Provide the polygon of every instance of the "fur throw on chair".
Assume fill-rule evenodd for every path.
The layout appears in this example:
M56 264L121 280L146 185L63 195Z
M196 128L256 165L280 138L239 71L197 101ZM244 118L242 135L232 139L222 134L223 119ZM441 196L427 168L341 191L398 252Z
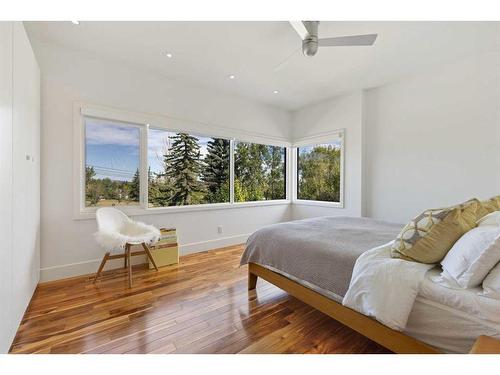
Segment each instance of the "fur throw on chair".
M143 242L149 245L156 243L159 239L161 235L159 230L155 227L141 222L129 221L131 222L124 222L119 231L97 231L94 235L98 243L107 251L122 251L127 243L134 244L139 244Z

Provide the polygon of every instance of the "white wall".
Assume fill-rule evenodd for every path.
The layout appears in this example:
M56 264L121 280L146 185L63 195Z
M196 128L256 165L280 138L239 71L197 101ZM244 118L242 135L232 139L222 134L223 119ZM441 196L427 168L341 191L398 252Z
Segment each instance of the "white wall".
M476 56L443 66L396 83L367 91L365 99L366 141L366 212L368 216L398 222L405 222L423 209L444 206L464 201L472 197L487 198L500 193L500 52Z
M73 102L80 101L132 111L170 116L195 122L252 132L288 142L290 116L287 112L262 104L197 88L189 88L163 77L100 58L32 40L42 71L42 186L42 243L41 280L49 280L81 274L95 272L103 254L93 238L96 227L95 220L72 220L72 161L73 155L72 134ZM148 215L136 219L159 226L175 226L178 230L182 253L197 251L244 242L247 235L261 226L286 220L290 217L288 205L274 205L265 207L218 210ZM223 225L223 234L217 234L217 225Z
M338 208L315 206L310 206L298 203L294 203L292 207L292 214L294 219L298 219L317 216L361 216L362 212L361 190L362 186L362 92L358 92L337 97L307 107L292 114L292 140L297 140L304 138L316 136L339 129L345 129L344 148L345 146L344 165L344 208Z
M500 194L500 97L500 52L475 55L451 64L442 65L391 84L357 93L340 96L305 108L292 114L292 139L307 137L340 128L346 128L345 151L345 209L311 206L293 205L292 213L293 219L329 215L364 216L404 223L426 208L446 206L464 201L472 197L485 198Z
M40 159L39 154L40 132L40 95L39 70L23 25L19 22L0 22L0 117L1 121L0 134L0 188L2 192L0 206L0 236L2 243L0 250L0 352L7 352L21 320L30 301L39 278L39 239L40 217L39 209L40 199Z

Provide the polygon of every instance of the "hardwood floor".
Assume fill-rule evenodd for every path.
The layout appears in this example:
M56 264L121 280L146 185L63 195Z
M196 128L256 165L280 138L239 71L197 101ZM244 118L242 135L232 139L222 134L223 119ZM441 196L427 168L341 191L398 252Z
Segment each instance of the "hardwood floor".
M256 291L247 292L247 266L239 267L239 259L244 247L240 245L181 257L180 264L162 268L157 272L141 265L133 268L134 281L132 290L127 288L126 269L105 272L94 285L90 276L58 281L39 285L20 326L10 353L389 353L386 349L287 294L276 287L259 279Z

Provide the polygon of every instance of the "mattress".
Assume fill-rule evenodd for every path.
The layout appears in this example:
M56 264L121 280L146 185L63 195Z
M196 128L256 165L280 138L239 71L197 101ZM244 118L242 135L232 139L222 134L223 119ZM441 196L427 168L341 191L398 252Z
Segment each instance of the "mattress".
M336 217L321 217L301 220L272 225L261 229L252 234L247 241L246 248L241 260L242 265L250 262L259 264L289 276L293 275L294 280L299 280L309 287L325 291L336 300L344 295L348 288L356 259L364 252L373 248L389 242L395 238L401 229L401 225L368 218Z
M409 317L405 333L437 348L447 353L465 353L469 352L477 337L481 335L493 336L500 339L500 301L479 295L481 288L476 288L465 290L450 289L434 282L432 279L440 273L440 268L434 268L428 272L425 279L420 288L419 294L416 299Z

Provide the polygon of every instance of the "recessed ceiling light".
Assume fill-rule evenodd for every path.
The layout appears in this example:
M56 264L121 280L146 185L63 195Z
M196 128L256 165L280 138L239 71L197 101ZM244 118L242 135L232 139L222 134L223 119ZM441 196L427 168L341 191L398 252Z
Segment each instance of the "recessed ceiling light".
M80 23L80 21L70 21L75 25L79 25Z
M166 55L168 58L172 58L173 56L173 54L171 53L166 53Z
M273 92L274 94L278 94L280 92L278 90L274 90Z
M227 77L230 79L235 79L235 75L232 74Z

